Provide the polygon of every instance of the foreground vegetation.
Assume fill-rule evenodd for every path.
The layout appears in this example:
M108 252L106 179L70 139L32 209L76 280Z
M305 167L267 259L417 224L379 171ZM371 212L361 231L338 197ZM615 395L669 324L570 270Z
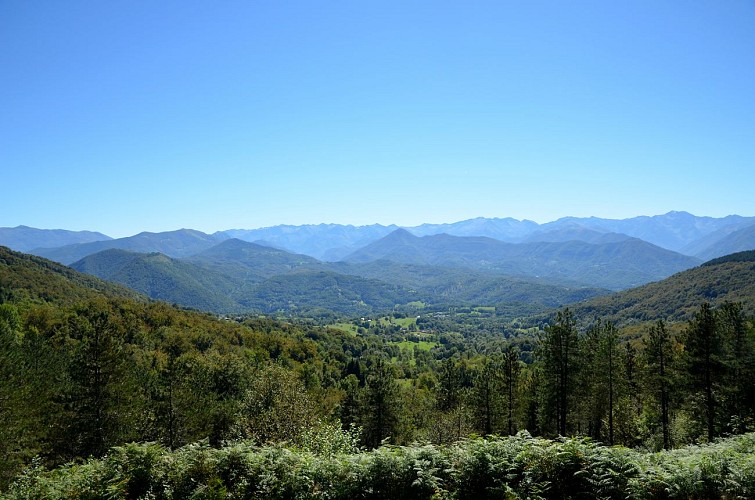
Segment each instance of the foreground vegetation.
M31 465L12 486L6 496L11 499L54 498L158 498L310 498L333 499L370 498L554 498L635 498L640 499L755 498L755 434L742 435L710 444L657 453L642 453L620 447L606 447L581 438L553 440L534 438L523 431L516 436L467 439L452 445L382 446L374 450L346 454L328 447L292 448L280 446L258 447L248 443L239 443L216 449L204 443L191 445L172 452L157 444L131 444L114 448L107 456L49 471L38 465Z
M567 308L541 324L503 324L493 308L464 308L445 313L397 314L340 322L335 329L314 321L292 323L257 317L219 318L154 302L38 258L0 250L0 381L0 490L16 497L129 497L245 496L393 497L511 495L535 497L706 496L699 491L717 491L716 496L752 498L752 435L701 448L645 455L627 448L654 452L755 431L755 323L741 303L699 304L688 323L666 324L663 320L646 324L629 336L599 317L577 317ZM628 448L598 447L597 442Z

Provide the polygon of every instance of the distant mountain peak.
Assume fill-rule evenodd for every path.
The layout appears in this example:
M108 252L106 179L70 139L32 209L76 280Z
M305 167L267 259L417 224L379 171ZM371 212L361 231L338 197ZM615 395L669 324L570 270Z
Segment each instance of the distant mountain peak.
M413 240L418 238L405 228L398 228L387 235L383 239L388 239L389 238L393 240L403 239L404 240Z

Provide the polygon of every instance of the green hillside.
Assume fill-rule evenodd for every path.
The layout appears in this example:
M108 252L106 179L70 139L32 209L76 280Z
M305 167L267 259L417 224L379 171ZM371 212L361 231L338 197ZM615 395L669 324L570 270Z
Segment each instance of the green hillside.
M153 299L201 310L217 312L238 312L239 307L232 297L239 285L224 275L203 269L191 263L171 258L159 253L145 254L116 249L110 249L88 256L70 266L76 270L116 282L142 293Z
M89 256L71 265L77 270L125 285L158 300L217 313L242 313L251 312L296 314L330 312L352 315L361 315L384 311L415 301L439 305L483 305L514 304L517 311L528 314L606 293L603 289L585 287L561 279L554 283L544 280L513 278L494 273L451 267L408 265L385 260L365 263L324 263L310 257L235 239L229 239L194 256L184 259L176 259L157 253L144 254L115 249L110 249Z
M576 316L584 317L598 316L620 324L658 320L681 321L690 319L703 301L717 306L726 302L741 302L745 311L749 315L755 314L755 252L742 252L711 261L701 266L681 272L663 280L608 296L595 298L572 306Z
M403 264L385 260L380 260L366 263L356 264L339 263L334 265L339 272L377 279L417 291L425 302L466 305L492 305L514 303L522 304L533 313L542 308L558 307L562 305L609 293L606 289L584 286L567 280L549 279L519 278L455 267Z
M270 277L291 272L300 269L324 269L326 264L306 255L296 254L275 248L247 242L233 238L225 241L185 260L207 269L248 282L258 282Z
M671 454L670 473L659 470L659 455L652 455L647 469L642 468L643 458L600 443L661 450L753 431L755 325L751 317L755 263L751 254L730 256L664 280L669 295L704 289L704 296L690 296L696 314L682 335L660 324L645 330L643 341L625 344L608 311L587 330L579 326L597 311L562 311L544 328L508 324L486 309L408 314L397 311L391 318L362 316L336 330L306 317L295 324L254 317L227 319L116 295L123 290L45 260L4 250L0 334L0 459L0 491L14 498L101 498L188 497L313 496L341 484L344 499L372 488L378 498L398 492L409 497L511 491L557 499L579 494L605 496L608 484L619 498L677 483L687 497L723 490L748 497L750 480L751 447L722 450L728 458L719 469L705 471L710 488L695 479L709 459L679 464ZM375 280L330 272L301 269L256 283L266 309L311 314L320 301L356 313L414 298L414 292ZM111 251L90 262L92 269L109 270L135 262L168 275L185 264L158 254L135 255ZM713 297L745 302L745 311L734 304L707 306ZM705 358L705 339L715 341L715 358ZM460 313L468 316L469 329L453 323ZM670 376L658 372L659 351ZM661 290L647 286L646 296L662 297ZM47 294L59 302L36 306ZM298 494L280 488L295 481ZM711 375L706 379L698 369L706 363ZM658 301L645 304L651 317Z
M67 267L40 257L16 252L0 245L0 302L11 301L18 302L27 300L33 302L45 302L63 305L69 305L79 301L105 295L144 301L146 297L123 286L104 281L96 277L81 273Z
M236 240L221 244L222 248L191 260L174 259L158 253L145 254L112 249L89 256L73 264L73 268L132 288L154 299L196 309L218 313L247 313L251 312L297 314L324 312L335 312L345 314L365 314L388 309L417 299L417 295L399 286L376 280L319 270L310 270L297 264L302 263L321 269L323 264L311 258Z
M274 276L256 286L247 296L239 300L248 310L257 310L266 313L284 312L289 314L296 313L306 315L320 311L332 311L350 315L361 315L390 310L397 305L402 305L423 298L416 293L397 285L391 285L381 281L325 271L301 271L288 274Z

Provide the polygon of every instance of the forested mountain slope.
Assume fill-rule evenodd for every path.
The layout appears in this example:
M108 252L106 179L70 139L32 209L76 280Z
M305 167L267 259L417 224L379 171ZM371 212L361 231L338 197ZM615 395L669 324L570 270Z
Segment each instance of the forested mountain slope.
M415 237L405 230L398 230L346 257L347 262L363 263L381 259L407 264L429 265L466 268L516 276L556 278L617 290L639 285L665 277L698 264L699 260L660 248L635 238L629 238L597 244L592 244L580 241L552 242L538 242L518 244L507 243L484 237L457 237L443 234L423 237Z
M72 264L73 269L121 284L146 295L150 298L201 310L222 313L239 311L238 305L231 295L237 291L240 284L222 274L213 272L186 261L171 258L159 253L140 253L117 249L109 249L86 257Z
M362 315L388 310L416 301L438 305L478 305L517 304L518 310L531 313L601 294L606 294L607 290L570 283L553 283L542 280L528 280L466 269L432 266L417 266L385 261L365 263L324 263L310 257L234 239L229 239L194 256L184 259L174 259L158 253L143 254L114 249L106 250L89 256L71 265L75 269L126 285L154 299L218 313L260 312L264 313L307 314L329 311L352 315Z
M549 448L537 489L563 499L567 485L584 494L587 474L605 486L605 477L637 476L636 466L619 459L620 475L614 470L615 448L599 448L606 453L583 473L586 453L595 459L599 442L656 450L751 431L755 374L752 321L735 303L710 307L706 303L720 285L721 300L752 297L753 253L728 256L695 269L711 273L679 289L712 286L695 306L696 312L680 336L659 324L639 333L644 341L625 343L607 316L598 321L562 310L541 330L499 323L498 316L463 313L474 321L469 329L442 326L456 317L456 312L364 318L330 328L305 318L299 325L255 317L220 320L214 315L182 310L159 302L131 300L92 285L102 284L52 262L2 250L3 277L0 310L0 445L0 489L27 498L74 496L143 496L164 490L166 497L237 491L239 497L272 492L267 486L253 490L239 477L290 485L299 451L307 464L322 463L344 481L346 499L361 491L369 478L393 492L396 484L423 485L434 495L439 483L416 482L421 478L450 484L462 469L473 472L463 483L481 494L479 472L491 470L491 457L510 468L520 462L523 488L532 487L531 468ZM353 304L342 276L300 268L281 277L296 280L307 274L316 273L320 292ZM468 437L513 434L526 429L517 440L539 447L530 457L511 441L478 445ZM457 463L427 444L405 454L394 447L380 447L388 439L397 446L415 442L442 444L466 457ZM728 451L717 481L729 480L731 470L746 470L748 457L735 457ZM687 474L686 485L698 485L698 463L674 461L672 476ZM58 296L41 305L47 286L63 280L74 299ZM375 450L375 459L338 455L333 463L317 459L355 451L356 445ZM306 464L298 491L313 492L310 471L323 470ZM717 342L715 366L705 356L705 341ZM658 352L662 352L673 379L658 374ZM573 440L545 443L532 437L583 436ZM289 300L293 286L285 283L274 300ZM226 459L211 450L230 443ZM707 362L712 374L706 379L699 368ZM650 473L658 474L658 455L654 455ZM503 475L487 477L503 488ZM44 470L74 464L49 474Z
M755 252L743 252L714 260L698 267L681 272L663 280L607 296L594 298L572 307L576 315L580 317L598 316L621 325L630 323L661 319L671 321L681 321L690 319L701 303L708 302L714 305L720 305L726 302L741 302L746 314L751 315L755 312Z
M403 264L386 260L379 260L365 263L337 263L332 266L340 272L376 279L419 291L423 300L433 304L462 305L488 305L521 304L523 309L535 312L541 308L551 308L597 296L611 293L606 289L586 286L565 280L543 279L527 279L489 273L464 268L409 264Z
M417 300L417 293L382 281L327 271L324 264L305 256L298 256L282 251L236 240L228 240L221 249L207 253L201 258L188 260L176 259L157 253L144 254L114 249L106 250L87 257L73 264L73 268L130 287L154 299L215 313L261 313L310 314L314 312L334 312L353 315L367 314L379 310L389 310L398 305ZM310 268L294 264L303 262L310 264Z
M18 226L13 228L5 227L0 228L0 245L22 252L28 252L36 248L50 248L63 246L73 244L86 243L96 241L113 239L108 236L99 232L85 231L72 231L60 229L39 229L26 226Z
M295 254L279 249L231 238L186 259L186 261L228 276L233 276L247 282L258 282L270 277L302 269L323 270L328 266L324 263L308 255Z
M70 268L39 257L14 251L0 245L0 302L29 300L33 302L46 302L60 304L72 304L78 301L104 295L146 301L146 297L126 287L102 280L96 277L78 272Z

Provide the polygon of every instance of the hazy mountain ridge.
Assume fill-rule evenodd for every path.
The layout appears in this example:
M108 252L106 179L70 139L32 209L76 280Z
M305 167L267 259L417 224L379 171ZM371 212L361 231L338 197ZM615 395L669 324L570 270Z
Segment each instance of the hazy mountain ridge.
M510 243L556 242L581 241L592 243L604 243L635 237L664 248L705 259L731 251L755 248L755 236L748 236L740 241L738 246L715 248L718 241L735 232L755 225L755 218L732 215L720 218L695 216L688 213L674 211L661 215L617 219L565 217L548 223L540 224L526 219L521 221L511 218L477 218L446 224L426 224L403 228L416 236L441 235L486 237ZM22 241L21 231L36 231L43 235L57 230L38 230L21 226L17 228L0 228L0 238L5 238L6 244L19 251L27 251L65 263L71 263L87 255L109 248L120 248L133 251L146 252L156 251L175 257L181 257L197 253L224 239L235 238L313 257L324 261L335 262L394 231L398 226L377 224L361 226L334 224L282 225L256 229L233 229L217 232L211 235L190 230L171 231L163 233L144 233L106 243L101 241L93 244L61 246L54 238L38 238L33 248ZM164 238L177 239L182 232L193 233L195 238L206 239L206 243L173 247L148 240ZM92 238L100 238L99 233L92 233Z
M285 249L294 253L302 253L321 260L336 261L355 250L390 233L398 227L394 225L386 226L378 224L362 226L331 224L320 224L318 225L302 225L298 226L282 225L257 229L234 229L214 233L251 242L263 241L272 246Z
M660 319L668 321L680 321L689 320L699 308L701 303L706 302L718 306L725 302L741 302L746 313L750 315L755 314L755 252L749 251L730 255L678 273L663 280L613 294L609 296L595 298L570 306L574 311L576 316L586 318L598 317L623 325L634 322L654 321Z
M739 252L755 249L755 225L752 225L733 231L699 251L696 255L704 260L714 259L714 258Z
M755 217L744 217L737 215L730 215L722 218L704 217L696 216L683 211L672 211L662 215L648 216L641 216L625 219L607 219L595 217L580 218L572 217L567 217L542 225L546 228L558 227L567 224L575 223L585 228L625 234L673 251L681 251L688 245L715 232L727 227L740 227L747 225L755 224Z
M13 228L7 227L0 228L0 245L13 249L20 252L28 252L34 249L44 247L58 247L68 245L86 243L97 241L111 240L112 238L102 233L90 231L72 231L61 229L39 229L21 225Z
M609 243L593 244L580 241L524 243L520 244L507 243L484 237L457 237L444 234L420 237L413 236L407 230L398 230L346 257L347 262L362 263L377 260L388 260L404 264L431 265L446 267L461 267L515 276L542 277L570 280L584 284L617 290L664 278L678 271L700 264L698 259L666 250L635 238L629 238Z
M366 314L379 310L387 310L415 301L437 304L473 305L477 304L520 303L533 312L606 293L604 289L549 283L492 275L468 270L427 266L409 266L387 261L376 263L325 263L309 257L231 238L192 257L176 259L158 253L142 254L112 248L89 256L71 265L76 269L124 284L157 299L190 307L222 313L237 312L289 313L319 310L355 314Z
M540 225L530 220L519 220L511 218L488 218L480 217L453 223L435 224L423 224L418 226L405 228L418 237L439 234L448 234L454 236L484 236L504 241L518 241L537 229Z
M109 240L63 246L58 248L38 248L31 251L31 253L65 264L70 264L95 253L109 249L119 249L145 253L158 252L173 257L185 257L205 250L226 239L224 235L208 235L199 231L188 229L179 230L159 233L143 232L133 236Z
M710 238L705 247L714 244L717 239L714 233L718 233L721 238L734 230L755 224L755 218L732 215L721 218L695 216L686 212L673 211L662 215L636 217L625 219L609 219L594 217L565 217L542 225L529 220L519 220L511 218L488 218L480 217L452 223L409 226L402 227L415 236L428 236L440 234L485 237L511 243L546 241L572 241L599 242L601 238L606 238L601 242L614 241L627 237L639 238L660 247L696 257L698 252L683 251L702 238ZM394 225L353 226L333 224L297 226L283 225L254 230L226 230L227 235L250 241L261 239L280 248L326 260L333 261L343 258L357 249L377 240L399 227ZM755 240L751 243L755 249Z

